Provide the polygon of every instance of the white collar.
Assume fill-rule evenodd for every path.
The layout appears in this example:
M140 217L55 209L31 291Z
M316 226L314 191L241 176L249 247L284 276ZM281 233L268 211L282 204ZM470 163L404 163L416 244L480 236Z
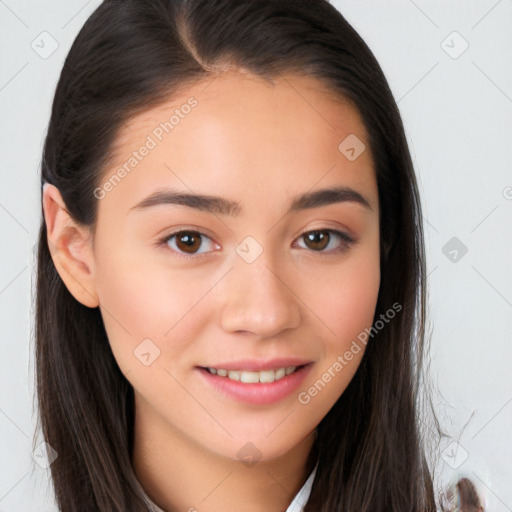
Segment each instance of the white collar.
M291 503L285 512L303 512L304 507L308 500L310 495L313 482L318 466L318 461L308 478Z
M303 512L304 507L309 498L313 482L318 466L318 461L314 468L306 481L294 498L285 512ZM153 508L153 512L165 512L150 500L151 499L144 493L145 498L150 506Z

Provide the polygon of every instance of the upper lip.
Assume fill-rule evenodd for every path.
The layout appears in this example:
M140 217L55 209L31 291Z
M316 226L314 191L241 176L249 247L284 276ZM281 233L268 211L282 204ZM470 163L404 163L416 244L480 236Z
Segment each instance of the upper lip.
M285 358L278 358L265 360L257 359L245 359L233 361L220 362L218 363L205 365L200 367L206 368L210 368L230 370L262 371L265 370L275 370L288 367L295 366L295 367L309 364L314 361L306 360L295 357L287 357Z

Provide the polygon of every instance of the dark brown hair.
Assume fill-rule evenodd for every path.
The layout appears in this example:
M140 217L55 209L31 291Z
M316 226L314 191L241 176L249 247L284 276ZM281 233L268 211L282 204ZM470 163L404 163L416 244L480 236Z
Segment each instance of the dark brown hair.
M115 139L127 118L161 103L191 84L214 76L232 65L269 80L285 72L307 74L324 83L333 94L357 107L365 126L376 172L380 204L381 246L381 282L375 316L376 320L397 301L404 309L370 340L359 367L348 387L320 424L315 449L320 461L306 512L356 511L361 512L397 511L418 512L436 511L433 477L426 460L427 442L440 432L424 378L424 361L428 353L425 335L425 261L420 201L413 167L399 111L383 73L372 52L337 9L324 0L107 0L88 18L69 51L56 90L42 158L41 184L48 182L58 187L71 217L83 225L96 226L97 199L94 194L107 167ZM39 232L36 310L36 379L40 420L44 439L59 453L50 470L60 511L142 512L148 510L131 465L134 412L133 389L120 370L111 351L99 308L90 309L74 299L60 278L49 252L44 217Z

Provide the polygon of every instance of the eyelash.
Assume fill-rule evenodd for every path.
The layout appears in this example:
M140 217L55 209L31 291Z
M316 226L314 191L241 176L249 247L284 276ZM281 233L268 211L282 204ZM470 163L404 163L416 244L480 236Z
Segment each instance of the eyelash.
M339 247L329 250L320 250L316 251L309 249L304 249L310 252L320 254L325 253L326 256L339 254L349 249L352 245L356 243L356 239L344 232L328 228L320 228L303 232L297 239L298 240L311 233L320 232L327 232L336 236L340 239L342 243ZM188 255L172 248L168 246L168 241L180 234L186 233L190 233L208 238L215 244L209 236L196 230L190 229L181 229L179 230L167 235L157 243L165 248L163 249L169 249L180 257L187 259L196 258L207 254L209 252L192 254ZM332 243L330 239L328 243Z

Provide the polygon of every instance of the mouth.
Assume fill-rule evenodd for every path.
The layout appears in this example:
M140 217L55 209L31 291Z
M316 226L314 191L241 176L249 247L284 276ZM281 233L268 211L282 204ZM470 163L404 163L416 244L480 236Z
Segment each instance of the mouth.
M266 383L271 383L282 379L298 371L308 365L304 364L302 365L281 367L277 369L271 369L256 371L250 371L241 369L235 370L229 370L221 368L205 367L199 367L203 370L207 371L211 374L231 380L249 384Z
M313 362L304 363L294 360L295 366L289 361L279 363L275 362L270 364L257 362L242 364L244 362L220 364L216 367L204 366L197 366L196 369L203 383L209 388L222 395L240 402L258 405L265 405L276 403L292 394L304 381L310 373L314 364ZM224 367L230 365L229 369Z

